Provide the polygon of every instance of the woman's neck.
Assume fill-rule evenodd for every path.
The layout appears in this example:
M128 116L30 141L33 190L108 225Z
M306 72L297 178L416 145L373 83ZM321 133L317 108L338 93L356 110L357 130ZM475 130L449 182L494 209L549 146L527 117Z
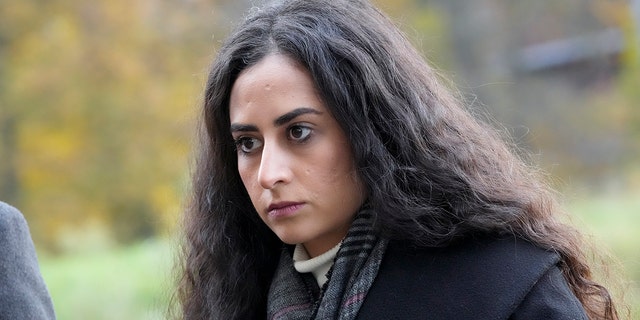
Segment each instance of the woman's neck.
M300 244L296 245L293 256L295 270L301 273L312 273L317 282L319 287L322 287L328 279L327 274L333 263L342 242L327 251L315 257L311 258L304 246Z

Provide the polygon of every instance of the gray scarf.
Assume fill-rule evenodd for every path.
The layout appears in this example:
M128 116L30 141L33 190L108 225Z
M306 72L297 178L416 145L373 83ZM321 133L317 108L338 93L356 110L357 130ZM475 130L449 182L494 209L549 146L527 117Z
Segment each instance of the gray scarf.
M290 246L284 248L269 291L267 312L269 320L292 319L300 320L321 319L333 319L350 320L355 318L376 276L387 245L387 241L376 236L373 230L373 216L370 211L364 210L358 213L349 230L337 254L333 265L328 274L329 279L320 290L312 275L308 273L300 274L295 270Z

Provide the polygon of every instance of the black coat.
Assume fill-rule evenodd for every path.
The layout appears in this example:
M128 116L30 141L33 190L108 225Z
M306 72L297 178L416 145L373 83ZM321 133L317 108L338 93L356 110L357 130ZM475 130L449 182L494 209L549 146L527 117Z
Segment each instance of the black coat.
M26 319L55 319L52 302L40 272L34 246L32 242L26 221L20 212L7 204L0 202L0 319L9 319L13 320Z
M538 248L523 240L482 238L470 240L442 249L418 249L391 242L384 257L377 276L358 314L358 319L525 319L587 319L584 309L569 287L556 264L559 260L558 255Z

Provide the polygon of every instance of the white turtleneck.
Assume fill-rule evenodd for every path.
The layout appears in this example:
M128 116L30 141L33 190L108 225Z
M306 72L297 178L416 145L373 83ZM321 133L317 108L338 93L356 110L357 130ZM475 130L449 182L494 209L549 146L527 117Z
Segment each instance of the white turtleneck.
M293 255L294 267L299 273L307 273L311 272L315 278L319 286L321 288L328 279L327 274L333 263L337 253L340 247L341 243L340 243L328 251L316 257L311 258L302 244L296 244Z

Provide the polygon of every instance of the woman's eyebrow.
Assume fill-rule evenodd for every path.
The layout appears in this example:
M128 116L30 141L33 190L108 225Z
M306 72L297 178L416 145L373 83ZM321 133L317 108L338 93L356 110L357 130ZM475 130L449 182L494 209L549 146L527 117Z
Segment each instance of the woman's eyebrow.
M230 125L230 129L231 133L236 132L256 132L259 130L258 129L255 125L245 124L235 124L235 123Z
M274 126L281 126L291 121L297 117L304 114L315 114L319 115L323 113L322 112L312 108L306 107L300 107L302 108L297 108L280 116L273 121ZM248 124L232 123L230 126L231 133L236 132L255 132L259 131L256 125Z
M318 115L323 113L315 109L307 107L300 107L302 108L297 108L280 116L273 121L275 127L276 126L281 126L289 122L299 116L305 114L316 114Z

